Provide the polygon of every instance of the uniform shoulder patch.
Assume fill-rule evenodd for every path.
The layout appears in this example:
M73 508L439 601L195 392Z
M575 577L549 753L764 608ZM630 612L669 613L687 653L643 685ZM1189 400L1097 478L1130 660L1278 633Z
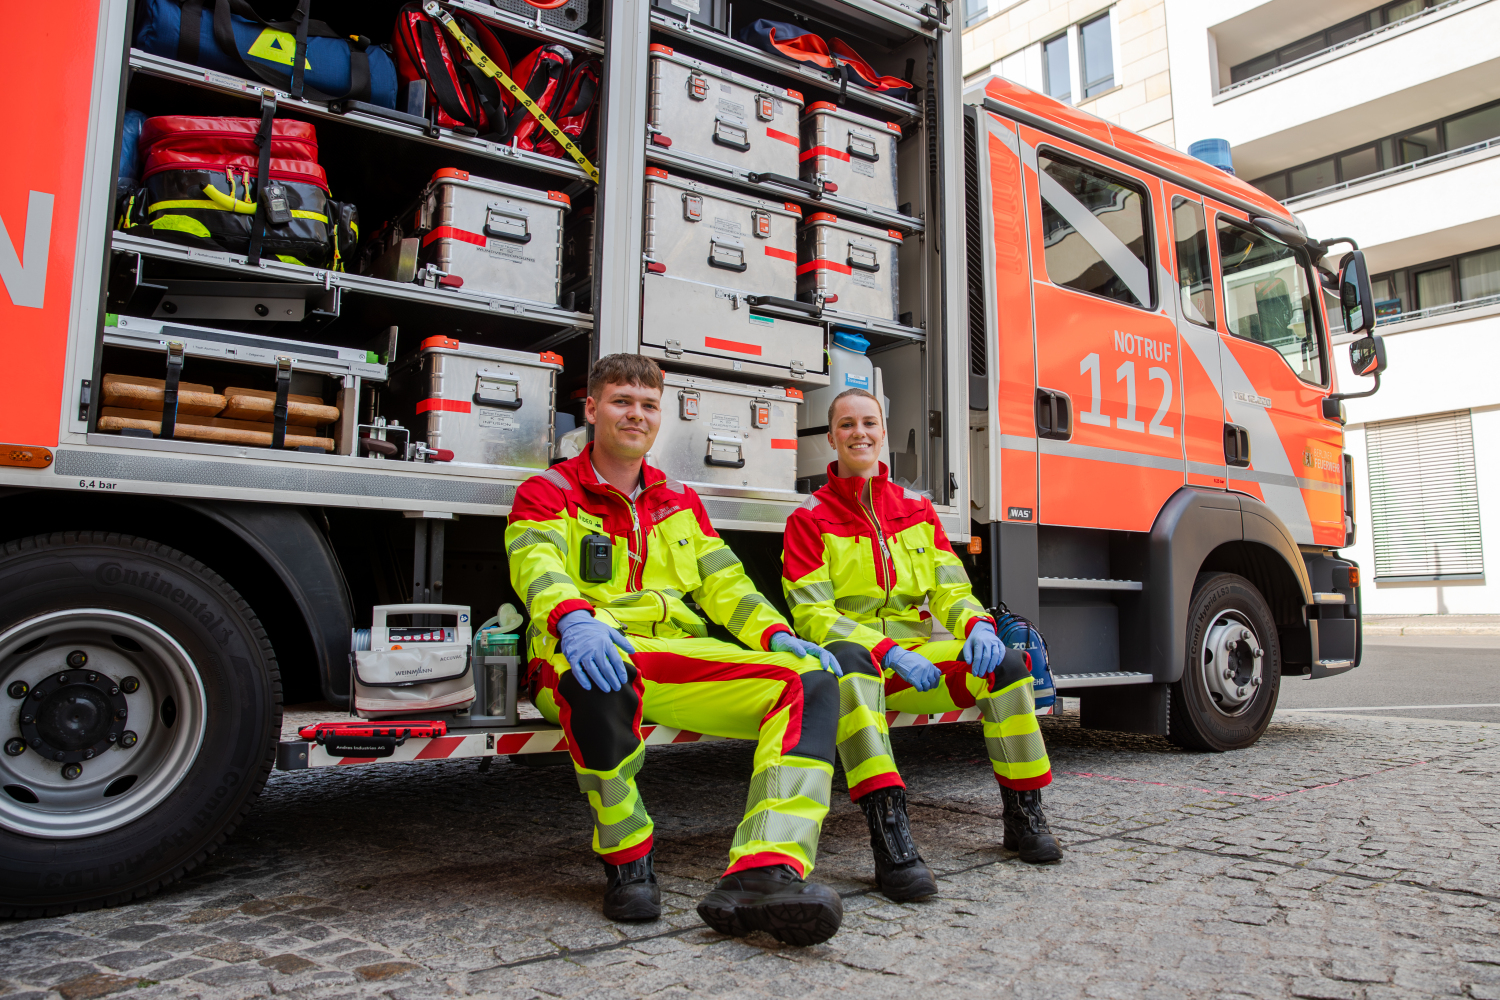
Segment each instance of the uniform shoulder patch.
M555 469L548 469L535 477L545 480L565 492L572 491L572 485L562 473Z
M819 507L822 502L816 495L811 495L800 505L800 509L811 511Z
M911 501L918 502L931 499L928 494L907 488L903 488L903 495L906 500Z
M684 492L684 487L682 483L669 477L663 481L663 486L669 490L679 493Z

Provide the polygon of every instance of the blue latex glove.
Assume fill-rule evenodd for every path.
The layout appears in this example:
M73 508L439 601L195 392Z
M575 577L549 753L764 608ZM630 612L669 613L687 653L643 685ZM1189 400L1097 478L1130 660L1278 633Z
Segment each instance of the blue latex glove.
M917 690L925 692L933 689L941 682L942 674L929 660L917 653L895 645L885 655L883 663L885 667L892 669Z
M981 621L975 623L961 651L960 658L971 665L972 673L976 678L991 674L1002 662L1006 648L1000 641L993 626L989 622Z
M592 690L596 684L603 691L613 692L620 690L629 682L626 667L616 647L633 654L637 651L620 631L596 619L588 611L578 610L559 618L557 629L560 637L560 648L571 667L578 672L578 679L584 690Z
M811 653L816 653L823 668L837 676L842 677L842 671L835 656L816 644L800 639L785 630L773 634L770 644L771 651L791 653L799 657L805 657Z

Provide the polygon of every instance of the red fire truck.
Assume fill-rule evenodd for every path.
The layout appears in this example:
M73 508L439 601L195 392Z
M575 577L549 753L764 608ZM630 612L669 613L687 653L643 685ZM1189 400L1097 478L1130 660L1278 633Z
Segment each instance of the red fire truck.
M820 430L808 395L870 381L887 401L893 475L930 495L981 596L1038 623L1059 694L1080 699L1083 726L1158 735L1199 750L1248 748L1268 726L1282 678L1345 671L1360 662L1360 571L1337 552L1353 541L1355 505L1329 334L1351 331L1354 372L1376 378L1385 364L1362 257L1349 239L1316 240L1279 204L1226 172L998 78L962 92L955 11L940 0L812 0L796 5L648 0L445 0L440 9L520 72L549 60L597 80L597 114L578 117L578 154L470 127L401 67L395 100L373 95L419 4L313 0L327 35L306 31L308 5L265 3L267 22L236 16L248 48L228 69L217 5L185 0L101 0L96 25L41 20L0 69L14 98L0 110L0 323L10 375L0 405L0 916L129 901L194 869L232 833L273 770L559 751L554 727L508 717L447 717L448 731L380 745L282 738L282 703L350 704L352 635L380 605L457 603L481 615L509 600L502 526L517 485L578 445L582 378L592 357L623 350L656 357L669 378L662 440L651 460L695 487L768 596L779 601L777 532L819 476L795 456ZM152 181L188 167L166 155L135 166L136 144L181 139L184 121L258 123L269 139L185 195L163 195ZM354 236L350 203L364 226L344 257L316 260L218 241L201 220L243 214L265 233L309 219ZM254 167L298 135L317 161L286 172L346 201L278 216L277 175ZM313 91L311 44L340 40L371 77L358 94ZM765 24L790 22L828 42L827 57L788 59ZM545 290L506 283L513 263ZM39 118L20 95L41 93L51 110ZM648 743L700 738L659 728Z

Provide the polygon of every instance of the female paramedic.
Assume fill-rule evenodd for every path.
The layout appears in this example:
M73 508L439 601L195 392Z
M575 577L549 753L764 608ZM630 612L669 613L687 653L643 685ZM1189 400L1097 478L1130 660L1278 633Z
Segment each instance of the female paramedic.
M1003 800L1003 846L1031 863L1060 861L1061 850L1043 815L1039 790L1051 782L1050 764L1035 716L1029 658L1022 651L1006 649L996 635L995 623L973 597L968 576L954 553L927 496L891 483L880 457L886 434L880 402L863 389L848 389L836 397L829 409L829 439L838 457L828 468L828 482L788 519L784 539L783 586L797 632L838 656L847 683L884 684L886 706L871 712L878 696L848 703L840 718L836 740L852 798L868 819L879 887L890 899L905 900L933 894L938 886L911 838L903 782L895 766L883 708L912 713L938 713L977 706L982 714L985 742ZM961 639L931 642L933 620Z

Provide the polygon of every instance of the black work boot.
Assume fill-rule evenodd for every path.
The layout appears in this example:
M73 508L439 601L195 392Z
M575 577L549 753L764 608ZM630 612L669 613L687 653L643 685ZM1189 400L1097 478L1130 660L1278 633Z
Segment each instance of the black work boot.
M1061 861L1062 849L1056 838L1051 832L1041 806L1041 794L1039 789L1020 791L1001 786L1003 805L1003 848L1019 853L1023 861L1036 864Z
M936 878L921 857L912 839L906 807L905 789L898 787L886 787L870 792L857 801L869 823L878 886L887 898L897 902L922 898L937 893Z
M697 907L700 917L717 932L740 937L756 930L765 931L784 943L800 946L818 944L832 937L839 929L843 913L841 897L828 886L805 882L788 863L746 869L724 876Z
M641 858L619 865L614 865L604 862L607 874L607 885L603 903L603 912L606 918L615 921L649 921L659 918L661 910L660 891L654 870L654 848Z

